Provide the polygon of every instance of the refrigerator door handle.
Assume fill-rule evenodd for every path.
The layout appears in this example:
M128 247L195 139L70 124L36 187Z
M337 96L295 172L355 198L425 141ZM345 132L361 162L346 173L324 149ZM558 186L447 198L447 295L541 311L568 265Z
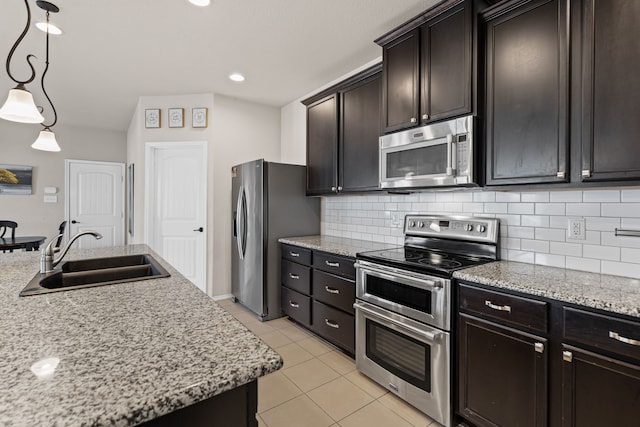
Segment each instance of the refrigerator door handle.
M237 228L236 239L237 247L240 260L244 258L246 246L246 206L245 193L243 187L240 187L237 200L236 219Z

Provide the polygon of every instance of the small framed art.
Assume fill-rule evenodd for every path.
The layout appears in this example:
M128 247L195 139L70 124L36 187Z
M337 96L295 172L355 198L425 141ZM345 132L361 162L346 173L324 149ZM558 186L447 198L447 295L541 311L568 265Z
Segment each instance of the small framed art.
M192 108L192 128L206 128L208 125L208 108L204 107L198 108Z
M169 108L168 113L169 119L169 128L180 128L184 127L184 108Z
M145 128L161 128L161 109L145 109Z

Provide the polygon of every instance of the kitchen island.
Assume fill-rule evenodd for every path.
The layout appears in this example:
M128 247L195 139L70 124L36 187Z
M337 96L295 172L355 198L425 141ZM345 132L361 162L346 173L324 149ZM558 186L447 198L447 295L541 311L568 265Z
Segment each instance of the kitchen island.
M17 296L39 269L39 252L17 252L0 256L0 415L0 425L23 426L45 426L102 425L125 426L142 424L177 411L201 406L221 398L227 411L232 410L233 393L244 388L249 396L248 409L255 414L257 378L282 367L281 357L145 245L134 245L113 248L70 251L65 260L151 253L172 276L166 278L154 279L23 297ZM56 357L60 361L51 378L39 379L31 370L33 363ZM226 414L212 414L214 420Z

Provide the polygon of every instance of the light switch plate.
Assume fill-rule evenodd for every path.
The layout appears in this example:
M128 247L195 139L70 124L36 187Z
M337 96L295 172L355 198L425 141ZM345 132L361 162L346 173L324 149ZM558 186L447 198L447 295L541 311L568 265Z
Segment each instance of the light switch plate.
M57 203L57 195L45 195L44 198L44 202L47 203Z
M55 187L45 187L44 189L44 193L47 194L56 194L57 192L57 188Z

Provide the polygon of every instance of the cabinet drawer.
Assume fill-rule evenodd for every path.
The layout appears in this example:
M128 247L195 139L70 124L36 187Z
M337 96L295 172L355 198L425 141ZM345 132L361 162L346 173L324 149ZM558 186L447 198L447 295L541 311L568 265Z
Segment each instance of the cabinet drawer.
M546 302L538 301L507 294L478 288L462 284L459 284L460 306L460 310L483 315L494 319L498 319L505 323L528 328L543 332L547 332L548 326L548 308Z
M353 306L355 299L355 282L350 280L329 274L317 270L313 270L313 276L312 287L314 299L353 314L355 313Z
M319 252L315 252L313 255L313 267L320 270L331 273L347 277L355 280L355 269L354 265L355 261L353 258L345 257Z
M282 284L293 290L309 295L311 290L310 286L311 268L309 267L294 263L283 259L282 261L281 276Z
M292 319L310 328L311 314L311 298L283 286L281 290L282 304L282 311Z
M355 342L355 318L353 316L314 300L313 302L312 329L317 333L329 341L353 354Z
M309 249L299 247L285 244L282 244L281 249L282 257L300 264L311 265L311 250Z
M640 322L627 321L610 316L593 313L564 306L563 310L564 326L564 338L570 340L578 342L607 351L640 360Z

